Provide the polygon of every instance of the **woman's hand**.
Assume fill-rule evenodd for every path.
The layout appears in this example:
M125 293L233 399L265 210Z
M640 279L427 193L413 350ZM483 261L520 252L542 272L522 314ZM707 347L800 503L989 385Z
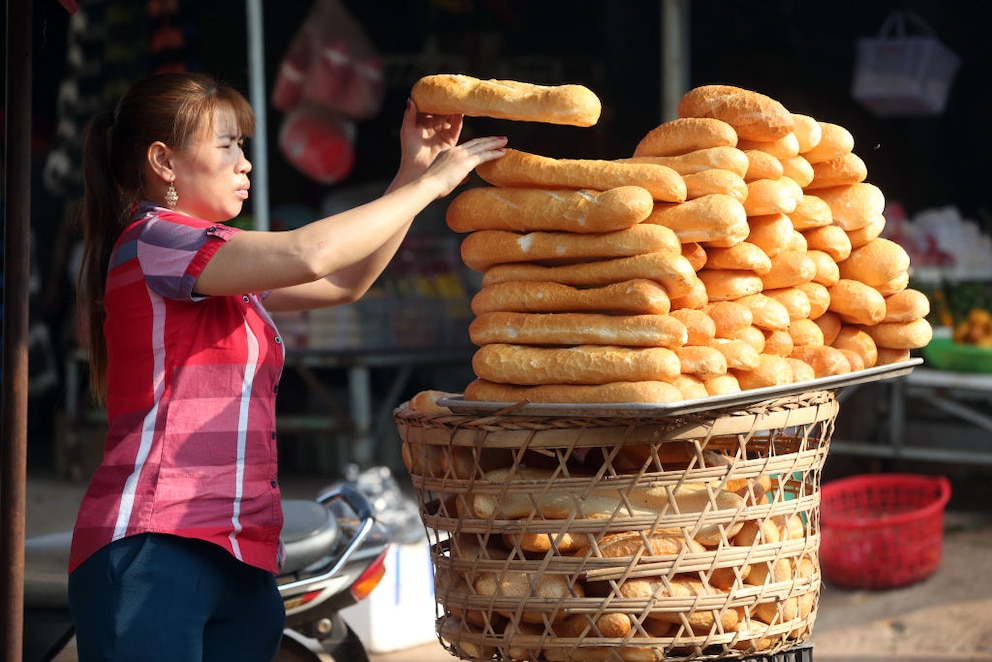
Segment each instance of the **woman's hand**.
M487 138L468 141L463 145L457 146L463 124L463 115L432 115L419 113L412 100L408 100L401 127L400 136L402 154L400 167L391 189L411 182L431 170L433 175L450 175L463 165L467 168L454 185L443 184L440 196L447 195L477 164L496 158L502 154L500 150L506 143L506 138ZM439 161L439 155L445 154L456 147L461 148Z

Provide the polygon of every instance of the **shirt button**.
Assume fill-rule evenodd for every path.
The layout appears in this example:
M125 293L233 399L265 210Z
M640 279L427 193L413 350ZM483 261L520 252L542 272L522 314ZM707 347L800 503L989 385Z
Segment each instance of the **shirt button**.
M243 297L243 301L246 303L248 303L250 300L248 296L246 295L244 296Z
M278 393L279 387L279 386L277 383L275 386L274 384L273 391L274 393Z
M277 482L276 480L272 480L271 482L270 480L270 485L272 488L276 488L277 486Z
M277 435L278 434L274 431L272 432L271 433L271 437L272 439L276 439Z
M281 341L282 343L281 337L277 336L274 338L274 342L277 344L281 344Z

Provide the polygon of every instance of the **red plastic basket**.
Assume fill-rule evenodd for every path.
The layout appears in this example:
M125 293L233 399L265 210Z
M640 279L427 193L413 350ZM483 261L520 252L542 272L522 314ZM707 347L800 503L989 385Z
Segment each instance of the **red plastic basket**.
M829 583L849 588L882 589L907 585L924 579L935 571L940 562L942 550L944 509L951 495L950 482L944 477L904 474L859 475L829 482L821 486L820 522L821 528L820 555L822 574Z

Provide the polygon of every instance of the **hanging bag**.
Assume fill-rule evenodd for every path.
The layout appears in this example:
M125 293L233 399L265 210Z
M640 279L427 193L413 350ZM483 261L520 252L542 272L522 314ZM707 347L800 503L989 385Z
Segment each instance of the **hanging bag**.
M960 59L939 40L927 23L914 13L906 11L895 11L887 17L876 37L858 39L851 95L877 116L931 116L943 113L953 79L960 65ZM914 28L912 33L907 31L908 26Z

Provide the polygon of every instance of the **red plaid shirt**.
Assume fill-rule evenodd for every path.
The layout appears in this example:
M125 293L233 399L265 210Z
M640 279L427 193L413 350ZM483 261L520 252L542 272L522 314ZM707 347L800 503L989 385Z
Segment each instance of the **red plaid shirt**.
M240 230L221 224L213 224L145 203L137 209L132 223L122 234L111 257L105 299L108 364L107 411L109 428L102 460L83 499L74 533L69 565L70 572L99 548L122 537L151 531L201 539L220 545L245 563L278 573L281 562L279 536L283 522L277 476L275 398L285 354L277 329L257 295L203 297L192 291L196 278L221 245Z

